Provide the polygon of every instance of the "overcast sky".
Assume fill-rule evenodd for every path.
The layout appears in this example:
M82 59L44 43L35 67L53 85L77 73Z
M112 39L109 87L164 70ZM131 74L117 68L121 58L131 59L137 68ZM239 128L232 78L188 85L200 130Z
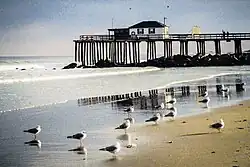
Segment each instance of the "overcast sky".
M0 55L34 55L45 56L49 55L56 56L73 56L73 44L72 40L76 38L81 34L107 34L107 28L111 28L112 18L114 19L114 27L127 27L143 20L155 20L163 22L163 16L167 17L167 24L170 25L170 33L188 33L194 25L200 26L202 32L221 32L222 29L232 32L250 32L250 0L0 0Z

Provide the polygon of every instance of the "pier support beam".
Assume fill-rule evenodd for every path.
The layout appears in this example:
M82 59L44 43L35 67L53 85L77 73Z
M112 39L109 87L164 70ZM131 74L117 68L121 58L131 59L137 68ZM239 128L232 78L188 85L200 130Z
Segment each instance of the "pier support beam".
M173 52L172 51L172 41L166 40L164 40L164 57L167 58L172 57Z
M203 40L199 40L201 41L197 41L197 54L205 55L205 50L206 52L205 45L205 41Z
M187 57L188 53L188 41L182 41L184 40L180 41L180 55L186 55Z
M78 42L78 58L77 62L80 62L81 60L81 54L80 56L81 52L80 50L81 50L80 44L82 43Z
M77 42L75 40L74 44L75 42L75 62L77 62L77 52L78 54L77 49Z
M235 49L235 54L236 56L240 56L242 54L242 50L241 41L240 39L236 39L235 41L234 39Z
M151 60L156 59L157 56L156 55L157 52L156 43L155 41L147 41L147 60Z
M215 54L217 55L221 55L221 47L220 40L216 40L214 41L215 43Z

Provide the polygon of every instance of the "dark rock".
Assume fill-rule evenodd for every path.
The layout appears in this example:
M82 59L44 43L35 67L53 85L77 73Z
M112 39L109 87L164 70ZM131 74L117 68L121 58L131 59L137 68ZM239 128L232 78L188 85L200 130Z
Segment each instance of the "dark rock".
M80 65L75 68L84 68L86 66L82 65Z
M238 127L238 129L243 129L245 128Z
M16 70L18 69L20 68L16 68Z
M56 70L56 68L51 69L54 70Z
M244 119L243 122L246 122L247 120L248 119Z
M95 66L99 68L111 67L115 67L118 66L114 63L108 60L109 59L103 60L102 59L98 61L95 65Z
M210 152L213 153L215 153L215 151Z
M27 70L25 68L21 68L23 69L19 69L22 71Z
M188 123L186 121L182 121L182 123Z
M65 69L72 69L77 67L77 64L75 63L70 63L70 64L62 68Z
M174 142L172 141L167 142L170 143L170 144Z

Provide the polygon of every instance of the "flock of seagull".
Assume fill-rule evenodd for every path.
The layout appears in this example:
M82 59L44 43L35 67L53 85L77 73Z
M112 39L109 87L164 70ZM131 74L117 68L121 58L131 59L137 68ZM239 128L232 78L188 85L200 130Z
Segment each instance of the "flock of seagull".
M171 100L165 102L165 104L163 103L157 106L155 106L155 109L165 109L170 110L170 112L163 116L162 114L158 112L155 114L150 118L144 121L147 122L153 122L157 125L161 118L166 117L171 118L174 120L177 115L177 109L173 105L177 102L176 98L172 97ZM134 122L134 118L132 118L130 114L134 112L134 108L135 107L131 106L123 110L128 114L128 118L124 119L124 122L115 128L116 129L120 129L124 130L126 135L128 129L129 129ZM27 142L24 143L26 144L35 145L39 145L42 143L38 140L36 140L37 134L41 133L41 127L42 126L38 125L36 127L31 129L26 130L22 131L25 132L30 133L34 135L34 140ZM121 145L118 141L113 145L106 147L101 148L98 150L102 151L106 151L111 153L115 156L121 149ZM80 148L84 148L82 142L87 136L87 132L83 131L70 136L67 136L68 139L76 139L80 141ZM220 119L220 121L209 125L209 128L217 129L220 133L222 128L223 129L225 125L223 119ZM203 99L198 100L199 103L202 103L208 105L209 101L210 103L210 99L208 96L208 91L206 91L202 94L198 96ZM222 86L221 91L223 93L227 93L229 92L229 88L224 88L226 87ZM167 105L171 105L171 107L166 107Z

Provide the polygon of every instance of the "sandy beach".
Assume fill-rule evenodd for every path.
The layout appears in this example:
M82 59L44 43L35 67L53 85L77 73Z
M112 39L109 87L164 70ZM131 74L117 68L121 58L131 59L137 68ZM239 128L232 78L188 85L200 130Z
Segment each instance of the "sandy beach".
M206 113L194 116L180 118L173 121L163 121L158 125L154 125L148 124L143 126L135 127L130 130L132 136L137 136L133 139L137 138L139 144L132 155L120 155L119 160L111 161L107 161L106 166L118 166L123 167L134 166L132 167L163 166L188 167L201 166L205 167L216 166L220 167L225 166L231 166L250 167L250 126L249 122L250 118L250 101L244 101L236 105L213 109ZM222 117L225 123L225 127L221 133L214 129L210 129L208 125L220 119ZM147 141L140 143L140 139Z

